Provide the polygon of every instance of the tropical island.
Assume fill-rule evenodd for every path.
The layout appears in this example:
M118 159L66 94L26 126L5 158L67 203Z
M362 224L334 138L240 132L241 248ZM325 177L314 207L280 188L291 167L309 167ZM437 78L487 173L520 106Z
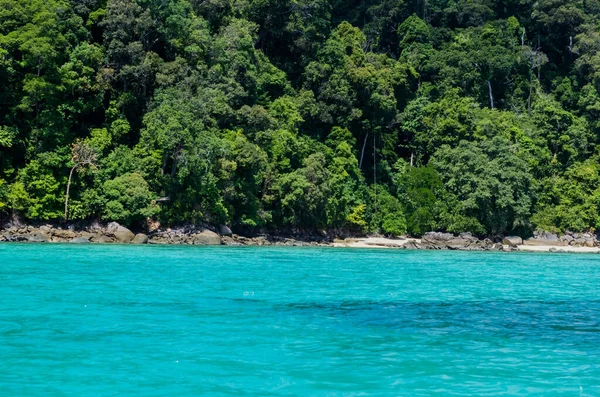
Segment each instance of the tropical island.
M498 243L508 236L556 241L558 246L598 246L595 231L600 222L600 29L600 5L597 1L385 0L0 0L0 226L29 241L48 239L39 230L61 239L89 239L90 227L116 242L119 228L145 233L173 234L173 229L204 236L197 241L215 241L212 234L248 240L260 235L318 235L329 240L370 235L423 237L446 236Z

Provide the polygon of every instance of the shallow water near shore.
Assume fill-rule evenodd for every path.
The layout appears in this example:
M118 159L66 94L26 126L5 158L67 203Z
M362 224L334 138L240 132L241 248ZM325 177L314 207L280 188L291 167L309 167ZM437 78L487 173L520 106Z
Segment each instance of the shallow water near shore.
M156 396L281 396L286 395L467 396L528 395L551 396L600 396L600 257L594 255L524 254L332 249L328 248L216 248L96 245L91 246L0 244L0 396L98 396L121 395Z

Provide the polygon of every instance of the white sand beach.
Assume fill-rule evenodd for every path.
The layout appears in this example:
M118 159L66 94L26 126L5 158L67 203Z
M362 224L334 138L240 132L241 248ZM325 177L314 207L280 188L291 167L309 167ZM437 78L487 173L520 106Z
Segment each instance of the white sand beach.
M420 244L422 240L413 238L403 239L395 239L379 237L369 237L365 238L350 238L343 240L335 240L332 247L353 248L401 248L409 242L413 242Z
M577 253L600 253L600 248L596 247L585 247L563 246L539 245L535 246L527 245L519 245L517 247L518 251L523 252L554 252Z

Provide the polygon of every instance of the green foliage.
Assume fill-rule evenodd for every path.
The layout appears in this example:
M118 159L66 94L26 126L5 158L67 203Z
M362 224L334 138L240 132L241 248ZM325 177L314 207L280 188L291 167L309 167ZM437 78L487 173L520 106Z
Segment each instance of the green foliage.
M527 227L535 196L535 184L527 163L515 154L509 143L498 137L492 140L475 143L463 141L455 149L445 145L437 151L432 159L432 164L441 175L449 192L456 197L458 206L452 210L459 216L473 219L473 229L467 230L477 233L502 234L520 227Z
M221 178L221 189L224 193L224 204L230 217L230 223L251 228L258 226L264 226L270 216L263 211L260 200L260 196L262 185L268 165L267 154L257 145L252 143L240 132L228 132L224 137L229 155L227 160L223 160L223 171L228 170L228 176L223 172Z
M406 221L403 209L399 200L388 192L382 185L374 185L369 189L368 200L370 207L367 216L369 220L368 222L369 230L378 233L383 233L387 235L398 236L406 233L407 229Z
M596 159L589 159L584 162L575 164L568 169L563 176L546 178L542 183L544 193L539 200L536 213L532 216L532 221L539 230L559 231L567 230L580 232L600 228L600 167Z
M597 229L599 212L597 167L600 139L600 8L597 1L538 0L496 3L486 0L425 1L381 0L362 1L322 0L164 0L0 0L0 212L35 220L58 221L62 216L74 142L94 147L96 168L81 169L71 183L70 218L116 220L131 225L153 216L166 225L182 223L227 223L238 233L287 228L421 235L432 230L489 234L526 233L533 228L561 231Z
M398 177L398 186L399 192L405 207L405 211L407 215L407 229L410 234L416 236L420 236L429 231L436 230L441 226L441 218L443 213L447 210L446 205L447 192L445 190L441 177L434 168L429 166L425 167L412 167Z
M552 163L558 165L567 165L588 153L588 143L591 138L589 129L585 120L562 108L559 103L551 97L543 94L534 104L532 114L533 121L539 129L539 135L546 143L548 149L552 155Z
M444 44L440 51L435 52L423 66L423 72L431 76L432 80L442 87L459 87L463 93L475 97L480 104L485 104L493 108L503 105L502 100L520 81L513 76L524 68L520 55L522 48L519 44L521 30L518 22L514 17L507 20L491 22L479 27L474 27L462 30L457 30L452 40Z
M6 148L11 148L17 135L17 131L13 128L0 126L0 146Z
M27 166L20 170L17 181L12 186L8 199L9 203L13 203L12 208L23 213L27 218L42 220L60 219L63 212L64 198L64 191L61 186L61 183L55 174L56 170L61 168L65 161L61 157L54 153L42 153L28 163Z
M278 188L278 195L281 201L281 212L283 224L287 224L298 227L323 227L326 223L327 217L326 213L327 203L327 199L330 192L329 179L330 175L328 171L325 167L325 156L321 153L315 153L306 158L303 163L303 167L291 173L281 176L277 182Z
M402 22L398 28L398 35L400 39L399 46L405 50L416 43L424 44L431 42L431 34L430 27L420 18L415 13Z
M0 179L0 212L3 212L7 204L6 199L7 201L7 188L6 184L4 180Z
M159 208L152 201L155 197L149 188L148 184L140 174L134 173L128 173L105 182L103 186L103 191L106 201L103 219L117 221L127 225L141 222L147 217L151 217L157 214Z
M360 204L352 210L347 216L347 220L351 226L351 227L356 228L360 231L364 231L367 226L367 222L365 218L366 206L365 204Z
M13 211L24 211L28 207L30 200L29 194L27 192L23 183L17 181L11 185L6 194L7 203Z

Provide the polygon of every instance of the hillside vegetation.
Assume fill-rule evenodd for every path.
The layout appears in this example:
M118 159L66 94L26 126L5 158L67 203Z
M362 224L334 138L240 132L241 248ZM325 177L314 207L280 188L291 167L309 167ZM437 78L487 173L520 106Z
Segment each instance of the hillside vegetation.
M434 230L492 235L529 233L536 229L550 231L588 231L600 225L600 0L19 0L0 0L0 216L36 221L108 220L139 226L153 218L165 226L191 222L227 224L240 233L261 230L337 230L419 235Z

